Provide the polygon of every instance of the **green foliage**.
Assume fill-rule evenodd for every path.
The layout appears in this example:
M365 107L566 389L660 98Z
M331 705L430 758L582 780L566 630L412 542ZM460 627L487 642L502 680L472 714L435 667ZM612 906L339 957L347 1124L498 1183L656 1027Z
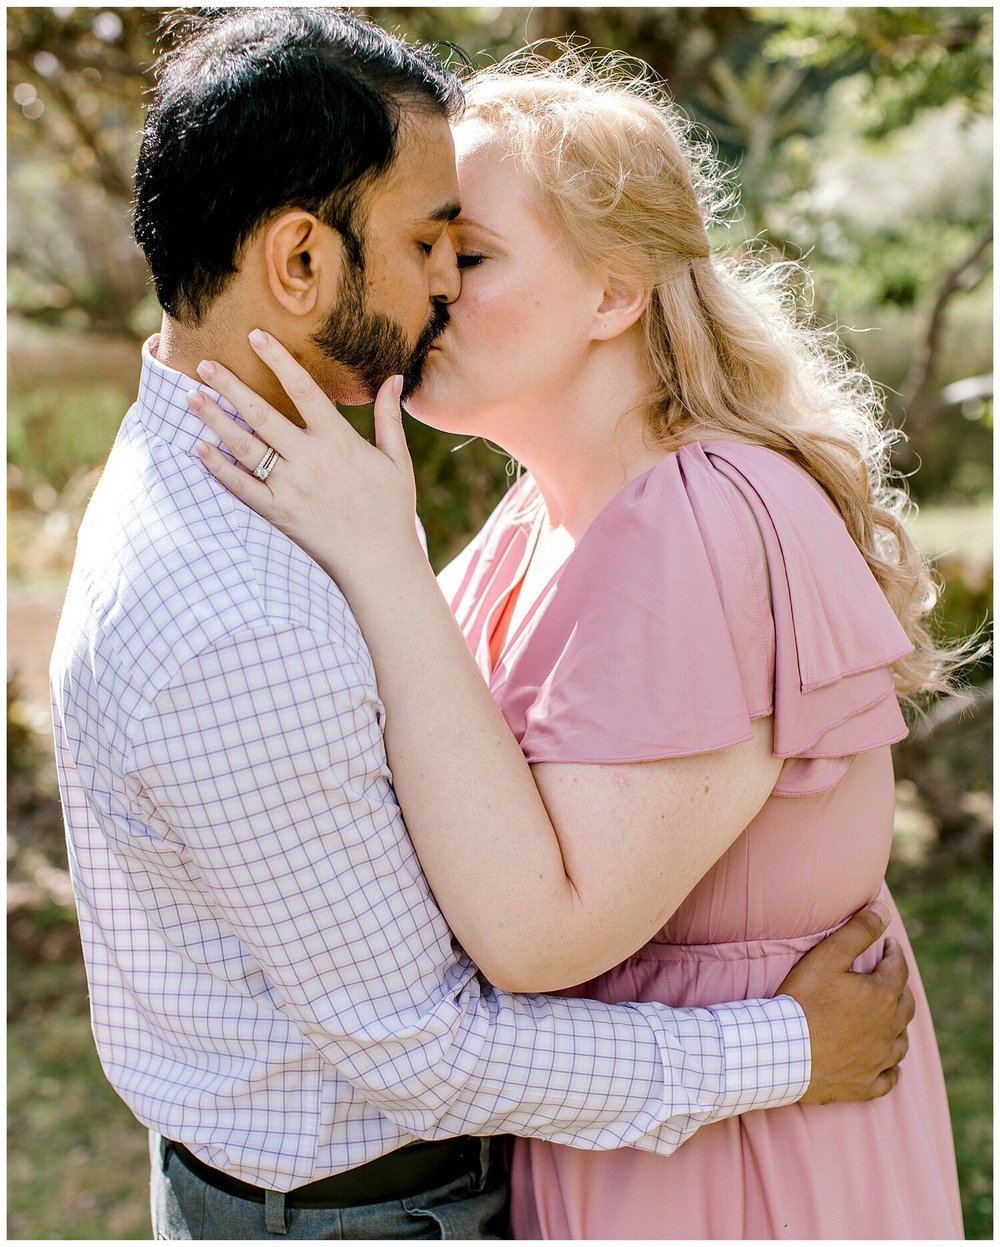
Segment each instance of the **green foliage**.
M993 577L991 567L970 567L966 561L954 557L938 561L936 570L944 582L944 589L933 619L936 632L953 645L980 633L990 618L993 599ZM985 655L962 674L970 683L982 684L993 677L992 653Z
M469 442L464 439L449 438L411 420L407 424L407 434L413 455L418 487L418 511L425 530L430 558L438 571L458 553L483 524L513 480L514 465L506 453L479 439Z
M982 642L989 642L994 588L992 526L992 507L983 500L978 505L932 506L921 508L909 525L914 538L931 559L941 592L930 622L933 632L946 643L955 644L976 636ZM966 788L988 790L991 785L990 759L986 756L956 756L949 760L955 773L963 778ZM993 656L990 650L961 672L961 682L982 685L993 678Z
M445 56L447 43L458 45L477 66L492 63L527 43L572 37L587 41L597 49L620 49L640 57L668 82L675 99L687 104L704 79L707 68L753 27L749 9L739 7L621 6L450 8L435 6L408 8L373 6L366 11L384 26L436 47Z
M40 744L34 731L24 715L18 687L15 681L8 677L7 683L6 738L7 768L8 783L12 777L33 776L40 766Z
M8 1235L10 1239L112 1241L149 1239L148 1158L145 1132L109 1085L98 1060L88 1022L86 985L73 912L57 905L13 915L8 938L8 1125L12 1144L8 1157Z
M993 405L991 401L968 403L967 410L953 409L913 439L919 450L919 466L912 482L911 495L919 501L933 499L935 503L970 503L977 499L989 498L992 484L993 443L992 426ZM963 550L968 533L957 536L954 549ZM992 609L987 595L986 606Z
M106 458L118 427L134 396L125 391L103 385L77 386L71 388L54 383L39 385L28 391L11 391L8 396L8 461L20 471L19 490L26 496L42 486L59 493L81 469L89 469Z
M826 220L819 246L809 258L809 267L826 306L835 307L844 319L853 319L862 309L878 309L887 305L918 310L933 295L942 267L955 265L968 248L970 233L968 223L951 223L941 219L897 219L873 237L863 225L831 215ZM911 332L919 325L919 317L911 321ZM989 308L980 300L980 314ZM989 329L986 317L983 329Z
M163 12L149 9L46 7L8 9L7 72L14 106L8 108L10 305L21 315L45 324L107 330L128 335L138 332L133 317L145 294L146 267L128 232L131 180L141 125L142 96L150 81L146 74L153 50L153 33Z
M883 135L911 123L919 112L961 100L970 113L990 114L992 69L992 10L987 7L851 7L843 8L780 8L757 10L761 18L775 25L775 31L765 45L765 53L775 60L850 74L862 69L870 79L871 89L864 95L860 120L867 135Z

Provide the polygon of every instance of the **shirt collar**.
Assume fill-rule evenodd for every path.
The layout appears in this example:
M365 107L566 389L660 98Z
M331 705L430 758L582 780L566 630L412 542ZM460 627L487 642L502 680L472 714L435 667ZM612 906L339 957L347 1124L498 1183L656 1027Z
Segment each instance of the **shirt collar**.
M136 408L138 419L149 432L184 452L194 454L199 441L221 446L219 439L187 404L186 395L193 390L199 389L247 428L233 406L218 393L199 381L164 365L156 357L160 335L154 334L144 344L142 350L142 366Z

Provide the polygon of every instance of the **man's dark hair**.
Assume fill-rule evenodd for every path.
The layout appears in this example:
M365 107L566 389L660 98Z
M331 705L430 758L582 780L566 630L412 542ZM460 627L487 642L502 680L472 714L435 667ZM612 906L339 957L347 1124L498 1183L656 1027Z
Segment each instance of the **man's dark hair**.
M339 9L285 8L239 8L191 15L184 35L157 66L157 83L143 132L135 179L134 234L148 261L161 307L177 319L197 324L237 270L243 245L267 220L288 207L306 209L341 234L351 263L364 263L359 202L365 189L393 164L401 113L410 108L439 113L450 120L462 110L459 81L431 54L390 35L364 17Z

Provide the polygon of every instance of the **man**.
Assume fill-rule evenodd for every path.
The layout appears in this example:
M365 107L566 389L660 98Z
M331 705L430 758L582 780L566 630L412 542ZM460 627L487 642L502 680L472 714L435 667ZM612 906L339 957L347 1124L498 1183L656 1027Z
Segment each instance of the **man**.
M847 970L883 926L875 913L854 920L798 965L776 998L695 1010L504 994L486 986L455 944L419 870L392 794L371 659L343 597L307 555L221 489L199 464L194 448L207 434L184 400L204 356L223 359L277 406L287 403L246 345L246 331L260 323L288 345L334 398L356 402L397 371L410 388L460 286L446 226L459 207L448 120L462 105L457 83L432 59L343 10L236 9L200 23L163 65L138 160L135 223L165 312L162 334L146 346L138 401L126 418L86 518L51 668L60 774L98 1046L108 1078L152 1134L154 1234L160 1238L493 1237L502 1234L504 1175L488 1138L512 1132L594 1149L630 1146L669 1152L704 1122L800 1099L870 1098L894 1085L912 1007L898 950L869 978Z

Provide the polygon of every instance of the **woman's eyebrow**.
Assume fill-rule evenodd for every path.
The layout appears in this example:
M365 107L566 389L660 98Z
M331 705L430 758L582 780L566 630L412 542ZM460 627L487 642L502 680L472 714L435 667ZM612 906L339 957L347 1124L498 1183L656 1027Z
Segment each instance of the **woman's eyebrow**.
M491 229L473 218L461 215L459 215L453 220L453 224L459 227L477 231L486 235L498 241L502 241L502 235Z

